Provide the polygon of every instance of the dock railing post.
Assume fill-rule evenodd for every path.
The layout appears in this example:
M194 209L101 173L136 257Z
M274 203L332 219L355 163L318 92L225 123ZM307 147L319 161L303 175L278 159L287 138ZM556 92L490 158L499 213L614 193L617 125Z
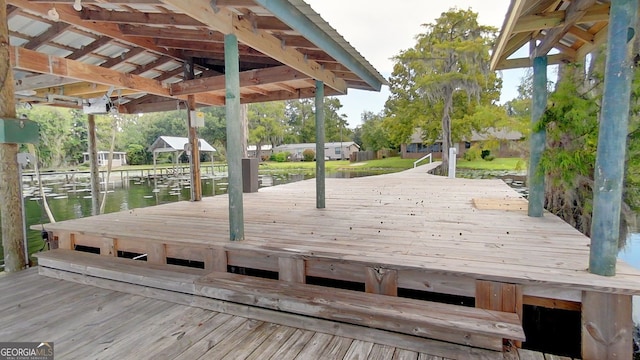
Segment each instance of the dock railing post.
M451 147L450 149L449 147L449 158L448 177L451 178L455 178L456 176L456 169L457 151L455 147Z
M618 249L619 232L626 145L629 115L631 85L633 77L633 58L631 52L637 19L638 0L613 0L611 4L602 106L600 118L595 170L594 198L591 231L591 239L589 271L596 274L607 276L614 276L616 272L616 261Z

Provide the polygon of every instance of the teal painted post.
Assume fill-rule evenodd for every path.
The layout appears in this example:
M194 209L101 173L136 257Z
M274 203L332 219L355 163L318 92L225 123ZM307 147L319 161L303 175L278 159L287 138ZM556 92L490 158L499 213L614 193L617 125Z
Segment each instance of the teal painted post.
M316 81L315 107L316 129L316 206L319 210L325 208L325 154L324 150L325 136L324 109L324 83L321 81Z
M228 187L229 211L230 241L244 240L243 195L242 166L242 124L240 116L241 107L240 103L239 58L238 41L236 35L232 34L226 34L224 40L225 66L226 108L227 156L228 168Z
M531 217L542 217L544 208L544 175L540 173L540 162L542 154L545 148L546 137L546 133L544 129L535 131L546 107L547 99L547 56L533 58L533 96L531 122L530 155L528 174L528 185L529 189L528 208L528 215Z
M637 20L638 0L613 0L611 3L603 99L600 120L595 172L594 200L592 220L589 271L595 274L607 276L614 276L616 272L616 259L618 248L620 217L627 133L630 103L630 93L633 74L633 64L630 50Z

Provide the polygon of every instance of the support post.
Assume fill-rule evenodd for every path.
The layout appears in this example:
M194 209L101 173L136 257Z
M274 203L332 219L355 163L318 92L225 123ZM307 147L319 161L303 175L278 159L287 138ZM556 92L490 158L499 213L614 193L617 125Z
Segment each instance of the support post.
M613 0L611 4L602 106L600 117L599 133L596 158L593 213L592 217L589 271L595 274L607 276L614 276L616 272L616 258L618 251L619 231L623 181L630 101L630 93L633 76L633 64L631 51L637 19L638 7L638 0Z
M587 360L633 359L633 336L632 305L632 295L611 294L588 291L583 292L581 329L582 343L582 359Z
M325 136L324 107L324 82L316 80L315 106L316 134L316 206L318 209L322 209L326 207L325 200L325 154L324 150Z
M242 166L242 128L240 108L239 59L238 40L235 34L226 34L224 40L225 64L226 110L227 151L228 173L229 222L230 230L230 241L244 240L243 195Z
M544 175L540 173L539 167L542 154L545 148L546 137L546 133L544 129L536 130L537 127L546 107L547 99L547 56L541 56L533 59L533 96L531 122L530 155L528 174L529 197L528 202L528 215L531 217L542 217L544 208Z
M92 203L91 212L92 216L99 215L99 208L100 204L99 197L100 193L99 164L97 149L97 141L95 117L95 114L88 114L88 137L89 153L90 171L91 205Z
M19 148L17 143L0 143L0 207L2 234L2 243L4 250L5 272L14 272L24 269L27 264L25 263L22 224L22 200L19 190L22 185L18 172L18 161L17 156ZM8 26L6 12L6 0L0 0L0 42L5 46L0 46L0 72L4 77L0 91L0 116L4 118L16 118L14 94L14 85L13 74L10 63Z
M457 151L455 147L450 147L449 150L449 158L448 177L451 178L455 178L456 176L456 167L457 155Z
M191 172L190 176L191 182L191 201L201 201L202 199L201 170L200 172L200 158L199 139L197 129L194 125L195 121L193 111L197 110L196 109L195 95L188 95L187 105L188 109L188 127L189 131L190 157Z
M200 201L202 198L201 175L200 170L200 163L199 140L193 112L196 110L196 104L195 95L192 94L187 96L186 111L187 109L187 124L189 145L190 157L189 155L190 165L190 181L191 185L190 189L191 201ZM195 78L194 70L193 57L187 61L186 61L183 68L184 72L184 78L187 80L191 80Z

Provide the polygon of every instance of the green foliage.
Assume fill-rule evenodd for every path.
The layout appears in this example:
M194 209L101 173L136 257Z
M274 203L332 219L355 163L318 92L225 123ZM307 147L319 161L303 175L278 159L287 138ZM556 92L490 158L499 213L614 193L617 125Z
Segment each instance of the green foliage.
M548 146L543 155L541 162L541 169L553 180L555 185L566 191L576 188L576 180L584 177L591 178L594 172L596 148L598 137L598 117L599 107L597 102L588 94L581 94L578 88L579 81L575 77L575 71L567 71L565 76L559 83L555 92L550 95L549 100L550 106L548 106L539 124L546 129Z
M315 104L314 99L287 100L285 113L287 121L288 131L285 135L284 139L284 143L310 143L315 142ZM335 97L329 97L324 99L325 139L327 142L340 141L349 141L352 137L352 132L347 127L346 115L338 113L342 107L339 99Z
M311 149L305 149L302 154L303 156L303 161L308 162L314 161L315 159L315 151Z
M480 157L483 159L484 159L488 156L490 156L491 152L490 150L484 149L480 151L482 152L481 153Z
M287 161L290 154L289 152L282 152L274 154L274 160L277 162L285 162Z
M496 158L491 161L486 161L482 159L478 159L471 161L467 161L462 159L457 162L457 167L466 169L489 170L518 170L522 169L523 160L519 158ZM526 167L526 164L523 165Z
M388 133L383 126L384 122L383 113L377 114L367 111L362 114L362 118L363 124L359 127L361 136L361 149L366 150L377 151L381 149L392 147Z
M452 143L471 136L472 131L485 129L493 125L499 116L486 116L491 113L497 115L505 112L494 104L498 100L501 84L495 73L489 73L489 51L497 29L477 24L477 14L469 10L450 9L439 17L434 23L425 25L425 33L418 35L416 44L413 48L403 51L394 58L395 63L390 82L391 95L385 105L386 117L384 126L388 133L390 142L396 146L406 141L417 127L422 129L424 144L442 140L445 148L449 147ZM485 113L478 116L472 116L482 106Z
M482 158L486 161L492 161L496 159L497 158L493 155L487 155Z
M481 156L482 151L479 145L475 144L464 153L463 158L468 161L478 160Z
M138 144L129 144L126 149L127 163L130 165L139 165L150 164L152 161L152 153L148 152L146 147L142 145Z
M256 144L256 148L260 148L264 144L270 144L275 147L283 142L287 127L285 113L285 102L267 102L263 103L250 104L248 107L249 137L248 142L251 144Z

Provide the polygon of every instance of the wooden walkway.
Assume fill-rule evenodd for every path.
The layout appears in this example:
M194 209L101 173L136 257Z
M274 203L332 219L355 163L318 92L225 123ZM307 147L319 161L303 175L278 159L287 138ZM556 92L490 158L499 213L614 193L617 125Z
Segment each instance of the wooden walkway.
M447 179L427 174L423 167L399 173L355 179L327 179L326 209L315 209L315 181L309 180L265 189L244 196L245 241L229 242L227 196L206 197L202 202L182 202L62 222L44 226L55 235L61 249L88 248L108 257L144 254L149 264L164 264L177 259L200 263L206 271L228 272L229 267L270 272L283 281L302 283L313 278L347 281L363 285L365 292L396 296L403 289L475 298L476 307L522 314L522 304L578 311L582 311L583 326L611 336L612 342L620 328L631 328L631 295L640 295L640 271L620 262L616 277L602 277L588 273L589 239L558 218L548 213L542 218L526 217L526 201L500 180ZM590 344L603 343L582 331L583 351L600 358L597 351L588 349ZM603 305L615 310L605 315L599 310ZM630 346L630 336L625 336L621 349ZM605 328L614 323L617 328Z
M132 294L40 276L35 268L20 273L0 276L0 338L4 341L54 341L56 359L261 359L310 359L371 359L446 360L446 358L377 343L302 329L208 310ZM522 350L520 359L545 360L568 359ZM507 359L518 359L517 354L511 354Z

